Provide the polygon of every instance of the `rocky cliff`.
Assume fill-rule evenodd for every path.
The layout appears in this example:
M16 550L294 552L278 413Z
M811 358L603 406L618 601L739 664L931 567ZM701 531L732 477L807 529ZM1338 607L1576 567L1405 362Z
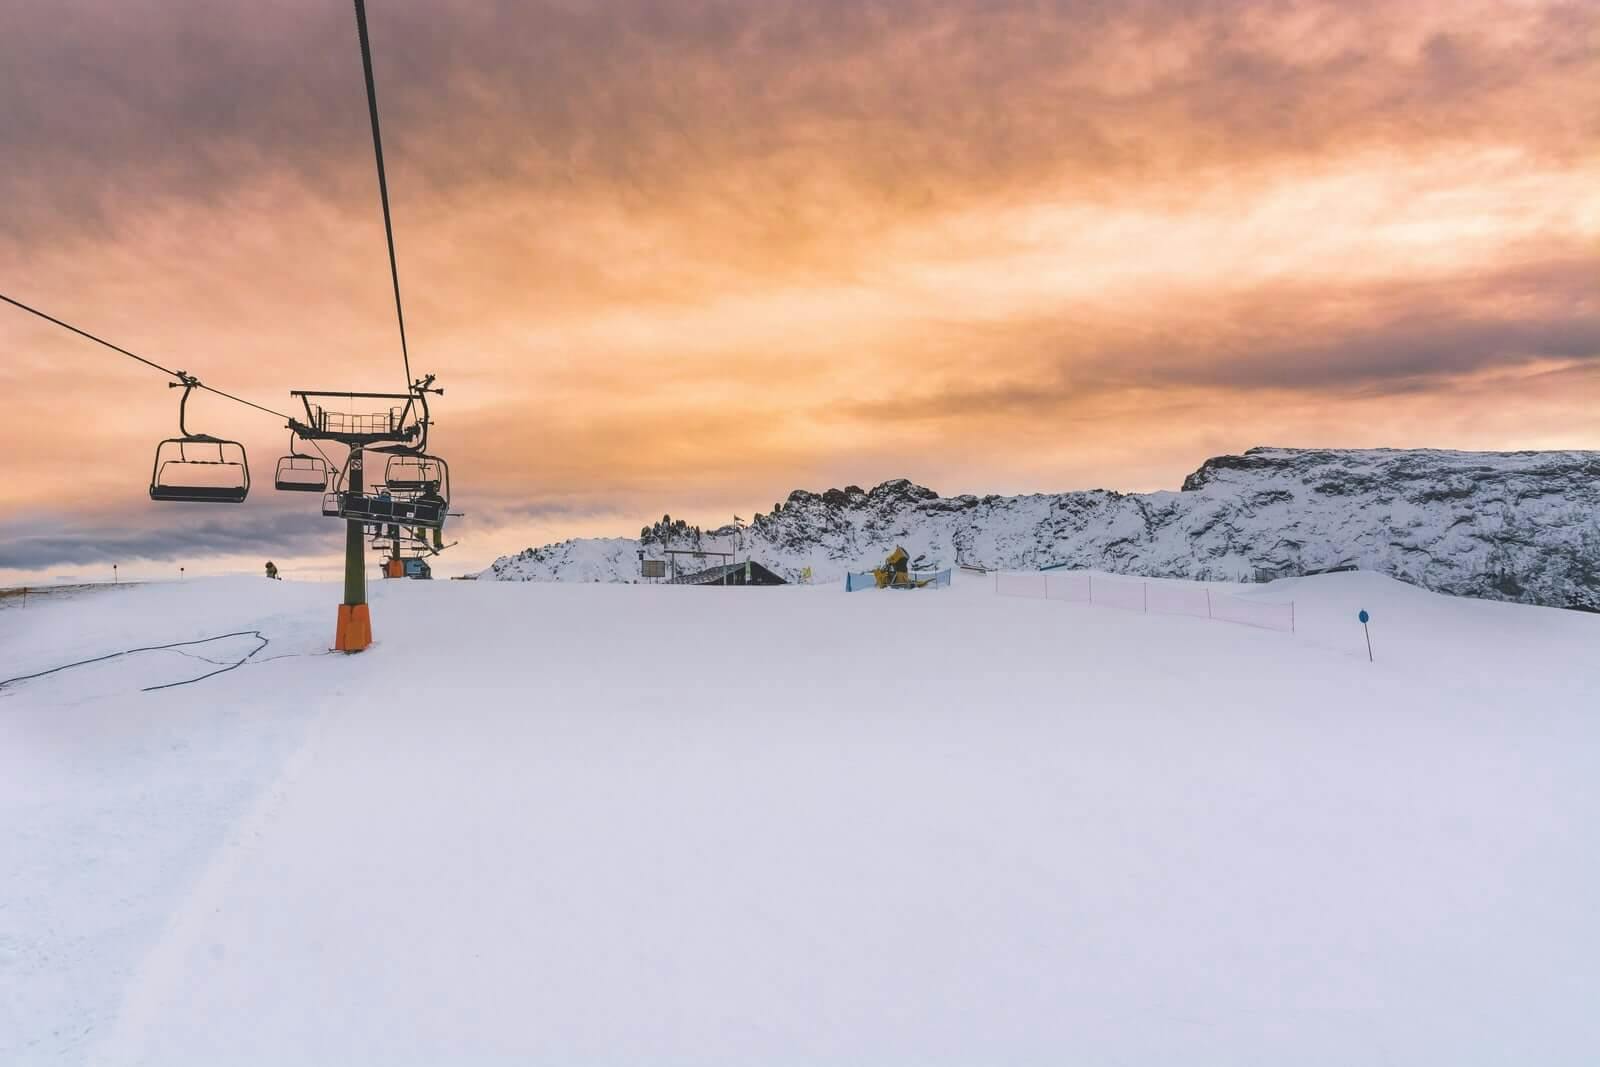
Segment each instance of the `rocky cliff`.
M1100 490L1018 496L943 496L902 478L865 490L854 486L817 493L796 490L770 514L759 515L743 535L743 550L789 578L808 565L819 583L876 563L897 542L930 564L1012 569L1069 566L1139 575L1210 580L1261 580L1348 568L1376 571L1440 592L1600 611L1600 452L1471 453L1433 450L1319 450L1254 448L1241 455L1212 458L1184 480L1181 491L1129 494ZM481 577L504 580L635 580L638 540L581 539L501 558ZM707 531L705 542L724 546L732 531Z

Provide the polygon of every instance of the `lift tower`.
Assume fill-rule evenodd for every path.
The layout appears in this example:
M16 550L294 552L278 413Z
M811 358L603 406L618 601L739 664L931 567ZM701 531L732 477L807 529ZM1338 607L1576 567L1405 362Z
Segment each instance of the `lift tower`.
M414 383L409 394L293 390L305 408L305 421L291 418L288 426L301 440L333 440L349 447L349 458L331 490L324 495L323 514L346 519L346 550L344 598L339 608L335 650L358 653L372 642L370 611L366 600L365 543L368 526L380 523L402 523L413 526L438 528L444 521L448 502L410 499L410 494L372 493L382 479L368 480L364 471L366 451L412 456L425 449L429 394L441 394L430 375ZM347 410L330 410L329 403L342 399Z

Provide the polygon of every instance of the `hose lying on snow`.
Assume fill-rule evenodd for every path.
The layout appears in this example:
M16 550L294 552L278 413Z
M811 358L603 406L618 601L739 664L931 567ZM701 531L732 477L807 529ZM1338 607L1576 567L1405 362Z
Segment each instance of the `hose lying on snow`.
M124 650L93 658L66 664L31 674L0 680L0 690L12 684L42 677L62 671L139 653L163 650L173 650L196 645L202 645L234 637L253 636L259 641L258 645L237 661L223 666L216 670L186 680L145 687L140 691L147 692L191 684L239 668L271 643L259 630L247 630L218 635L206 638Z

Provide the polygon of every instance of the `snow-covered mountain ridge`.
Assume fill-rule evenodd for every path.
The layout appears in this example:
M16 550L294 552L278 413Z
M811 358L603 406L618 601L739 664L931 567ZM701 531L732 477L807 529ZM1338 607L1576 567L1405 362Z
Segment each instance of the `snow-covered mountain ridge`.
M1145 576L1217 580L1265 580L1349 568L1380 572L1439 592L1600 611L1600 451L1484 453L1431 450L1329 450L1253 448L1241 455L1211 458L1184 480L1181 490L1134 494L1097 490L1015 496L942 496L904 479L815 493L797 489L771 513L757 516L742 536L743 552L792 579L809 565L818 583L876 563L897 542L932 564L1014 569L1068 566ZM500 558L480 576L486 580L633 581L638 576L638 539L576 539ZM705 547L727 547L731 530L707 531ZM658 558L661 545L650 542L646 554Z

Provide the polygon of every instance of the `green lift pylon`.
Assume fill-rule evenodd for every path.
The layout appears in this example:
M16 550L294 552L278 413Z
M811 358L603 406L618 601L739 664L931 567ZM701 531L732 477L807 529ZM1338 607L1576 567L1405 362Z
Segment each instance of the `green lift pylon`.
M436 529L442 527L449 502L443 498L425 499L413 492L370 494L363 461L367 450L399 456L424 454L427 438L429 393L442 395L442 389L433 388L431 374L415 382L409 394L314 391L291 391L304 404L306 420L289 419L289 428L304 441L333 440L350 449L345 468L323 500L323 514L346 519L346 549L344 597L339 609L334 649L349 653L361 651L373 642L370 613L366 595L365 543L368 526L401 525ZM346 400L349 411L332 411L326 406L334 397ZM370 409L381 404L387 408L370 414L355 410L359 407Z
M340 606L336 631L335 649L349 653L364 650L372 641L370 611L366 598L365 547L365 523L355 519L348 519L346 527L346 552L343 602ZM347 490L359 494L363 492L363 466L361 449L353 447L347 471Z

